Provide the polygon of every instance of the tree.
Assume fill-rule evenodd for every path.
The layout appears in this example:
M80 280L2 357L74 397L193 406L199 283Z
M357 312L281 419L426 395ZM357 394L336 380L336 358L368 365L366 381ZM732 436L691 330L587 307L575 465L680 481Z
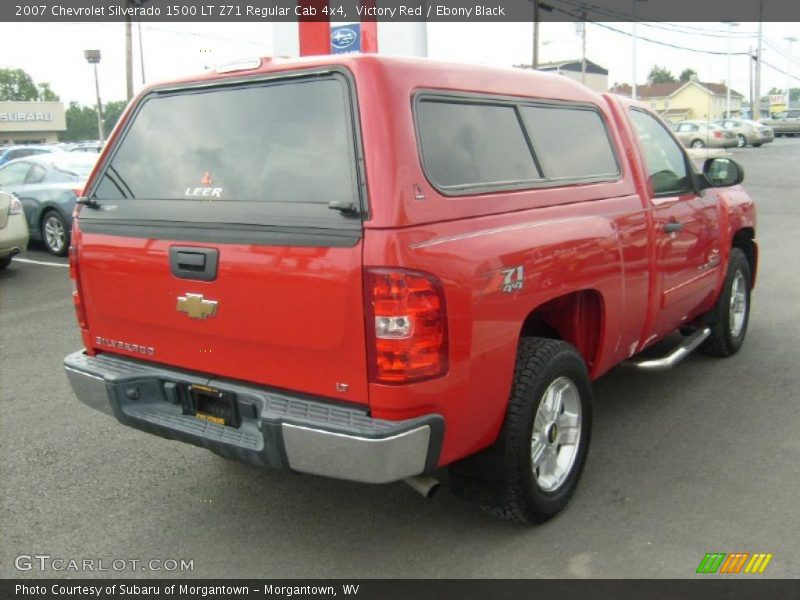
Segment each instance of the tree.
M21 69L0 69L0 101L58 101L59 97L51 90L49 83L45 83L35 84L32 78L28 73Z
M66 131L59 135L60 141L71 142L94 140L98 139L97 116L97 109L92 106L81 106L76 102L72 102L66 112ZM116 124L127 105L126 101L112 101L103 106L103 124L104 132L107 136Z
M72 102L67 110L65 114L66 120L66 131L59 135L60 141L67 141L71 142L75 141L94 140L98 138L97 117L97 112L95 108L85 106L81 106L76 102Z
M39 94L38 100L43 101L51 102L55 102L60 100L58 96L52 90L49 83L40 83L36 85L38 86Z
M679 78L679 82L685 83L697 77L697 73L694 69L686 68L680 73Z
M38 100L39 92L30 75L21 69L0 69L0 101L33 101Z
M123 112L127 105L127 101L111 101L106 104L103 109L104 117L104 131L106 135L110 134Z
M667 68L656 65L651 68L651 69L648 75L647 81L649 85L667 83L675 83L677 82L673 74Z

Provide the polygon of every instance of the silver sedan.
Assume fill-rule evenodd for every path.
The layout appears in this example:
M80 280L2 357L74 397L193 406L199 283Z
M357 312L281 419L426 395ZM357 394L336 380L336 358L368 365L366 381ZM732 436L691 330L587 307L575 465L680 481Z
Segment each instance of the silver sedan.
M737 146L737 139L733 133L718 126L704 121L682 121L672 125L672 129L676 136L685 147L698 149L701 148L728 148Z
M721 119L712 123L716 125L733 132L737 140L737 146L741 148L750 145L758 147L765 143L769 143L774 141L774 132L772 128L756 121L744 119Z

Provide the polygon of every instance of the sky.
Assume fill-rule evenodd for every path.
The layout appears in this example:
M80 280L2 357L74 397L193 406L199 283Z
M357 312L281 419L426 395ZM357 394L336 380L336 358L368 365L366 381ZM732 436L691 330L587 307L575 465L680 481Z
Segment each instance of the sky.
M83 58L83 49L101 49L103 59L98 67L102 102L125 99L124 27L122 23L67 24L47 23L0 24L0 68L24 68L38 83L47 82L63 101L95 104L93 71ZM177 23L146 23L141 26L145 79L149 83L198 73L209 67L243 57L272 55L273 23ZM725 82L728 69L726 24L721 23L638 24L637 81L642 84L654 63L668 68L676 76L687 67L695 69L701 81ZM532 28L531 23L429 23L428 28L428 53L431 58L506 67L531 62ZM632 81L632 66L631 23L590 23L587 27L587 58L609 69L609 84ZM763 60L794 76L792 85L800 88L800 42L793 44L791 62L787 57L787 36L800 36L800 23L765 23L763 27L765 42ZM581 42L573 23L541 23L540 62L580 58ZM756 43L757 23L740 23L734 30L731 47L732 53L745 52ZM731 87L747 97L749 93L748 56L732 56ZM765 65L762 76L762 93L773 87L786 88L787 76ZM135 91L142 87L137 28L134 24L134 63ZM649 38L663 43L722 53L718 55L702 54L655 44L642 38Z

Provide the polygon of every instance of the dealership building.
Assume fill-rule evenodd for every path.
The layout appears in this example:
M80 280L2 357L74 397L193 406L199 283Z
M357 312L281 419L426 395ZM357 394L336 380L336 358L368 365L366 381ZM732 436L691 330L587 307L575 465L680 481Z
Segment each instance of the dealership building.
M65 111L63 104L59 102L33 102L1 101L0 106L0 145L50 143L58 142L58 133L66 130Z

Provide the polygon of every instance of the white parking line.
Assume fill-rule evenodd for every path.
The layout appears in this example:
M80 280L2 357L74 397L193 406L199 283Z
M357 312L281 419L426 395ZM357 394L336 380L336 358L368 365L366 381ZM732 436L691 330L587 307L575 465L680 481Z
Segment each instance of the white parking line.
M22 258L16 258L16 257L12 260L15 262L51 266L68 268L70 266L67 264L34 260Z

